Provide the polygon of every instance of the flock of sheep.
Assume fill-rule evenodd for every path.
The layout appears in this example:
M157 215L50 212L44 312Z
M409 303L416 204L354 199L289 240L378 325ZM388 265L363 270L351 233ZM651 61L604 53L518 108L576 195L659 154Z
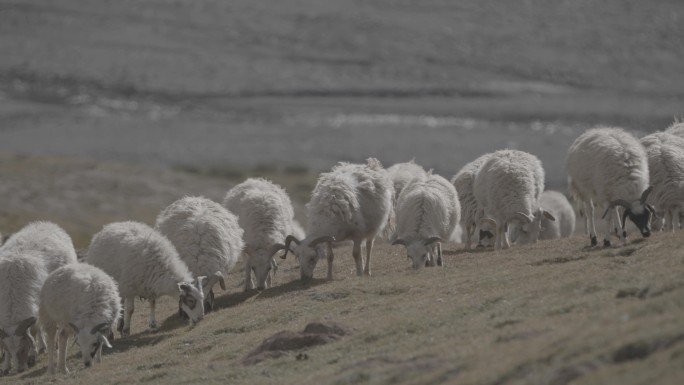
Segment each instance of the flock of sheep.
M79 344L86 368L101 360L102 346L110 347L113 327L124 337L129 336L135 296L147 299L150 307L149 328L156 331L155 300L164 295L178 300L180 314L194 324L215 306L213 289L217 283L225 291L225 279L242 253L246 259L245 291L256 287L261 290L271 285L277 266L274 257L281 251L284 260L290 252L298 258L302 281L310 281L318 260L327 258L327 279L333 279L333 242L353 241L352 253L358 275L371 275L371 257L375 238L382 235L396 245L403 245L414 269L444 264L441 243L450 240L460 223L468 250L476 240L480 246L493 245L497 249L510 247L511 242L528 243L573 235L576 212L562 193L544 190L544 172L541 162L533 155L519 150L502 150L484 155L463 167L450 182L410 161L384 169L377 159L368 159L366 164L341 163L320 176L306 207L308 219L306 234L295 220L290 198L282 188L261 178L251 178L229 190L222 205L201 197L184 197L160 212L154 227L138 222L110 223L94 236L83 260L79 262L69 235L55 223L33 222L9 237L0 248L0 348L3 354L2 374L8 374L13 364L19 373L35 363L38 352L48 350L48 374L66 371L66 350L70 336ZM639 140L619 128L598 128L585 131L570 147L567 161L570 189L585 215L591 246L598 245L593 213L595 205L602 206L605 223L604 246L609 246L614 235L626 242L625 219L630 218L645 237L649 236L651 223L658 229L678 229L684 194L684 123L677 123L666 131L652 134ZM54 362L57 342L58 362Z

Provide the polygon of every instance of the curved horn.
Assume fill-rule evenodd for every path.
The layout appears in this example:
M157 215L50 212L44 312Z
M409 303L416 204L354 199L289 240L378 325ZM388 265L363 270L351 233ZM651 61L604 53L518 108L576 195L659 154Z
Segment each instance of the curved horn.
M393 243L392 241L392 245L401 245L406 246L406 242L402 239L398 239L400 238L396 239Z
M653 187L651 184L649 187L645 189L640 198L640 202L643 204L645 204L648 196L652 191Z
M91 334L95 334L97 332L104 332L107 328L111 326L111 323L105 322L97 325L91 329Z
M333 242L337 240L334 237L330 236L322 236L313 240L309 245L309 247L314 247L318 244L324 242Z
M489 224L491 227L492 225L492 230L496 231L497 224L495 220L490 218L481 218L480 221L480 226L487 224Z
M651 205L647 203L645 206L649 212L651 212L653 219L658 219L658 217L655 211L655 208Z
M443 242L443 241L440 237L434 236L423 241L423 244L426 246L431 244L435 242Z
M603 215L602 216L602 220L606 216L609 210L610 210L617 205L623 206L626 209L630 209L631 205L626 201L622 199L617 199L612 201L606 209Z
M517 212L514 214L514 218L518 219L524 223L530 223L534 221L534 218L531 216L522 212Z
M274 245L269 249L268 253L269 257L273 257L278 251L286 249L286 245L282 244L279 243Z
M37 318L33 316L32 316L28 318L19 323L19 324L15 330L15 336L21 336L25 334L29 327L30 328L36 322Z
M555 221L555 217L549 212L545 210L542 209L542 213L545 218L552 221Z
M279 258L284 259L286 259L287 255L288 254L291 242L296 242L294 243L298 245L301 243L300 242L296 237L292 235L288 235L285 240L285 246L284 244L285 253Z

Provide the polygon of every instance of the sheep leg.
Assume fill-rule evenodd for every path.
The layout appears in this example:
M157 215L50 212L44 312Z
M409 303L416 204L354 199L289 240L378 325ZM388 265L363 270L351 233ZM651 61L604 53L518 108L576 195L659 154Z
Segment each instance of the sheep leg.
M614 211L614 218L617 234L621 241L624 246L627 242L627 234L625 228L624 230L625 224L626 223L622 223L620 213L617 207L616 207Z
M254 286L252 279L252 273L251 258L248 258L245 268L245 284L244 291L252 290Z
M588 231L590 238L591 246L595 246L598 244L594 218L594 205L593 200L590 199L589 201L584 201L584 206L586 218L588 221Z
M56 325L50 325L45 327L45 329L47 340L48 367L47 371L48 375L55 375L55 365L54 361L55 349L55 344L56 334L57 330Z
M436 244L437 254L437 266L443 266L442 251L441 242L437 242Z
M672 217L671 224L671 229L670 231L674 232L678 230L679 230L680 224L680 210L677 208L674 209L670 211Z
M99 346L95 356L94 359L95 362L99 364L100 362L101 364L101 358L103 346L103 344L99 344L101 345Z
M37 353L39 354L45 352L46 348L46 343L44 337L43 328L40 326L34 326L36 327L35 334L35 338L37 341Z
M361 240L354 240L353 247L353 259L354 257L357 272L357 276L361 276L363 273L363 258L361 254Z
M130 332L131 318L134 311L134 298L130 297L125 299L124 310L124 323L122 331L121 329L121 334L122 338L130 336Z
M366 257L364 271L364 275L369 276L371 275L371 270L370 266L371 260L371 254L373 247L374 242L374 238L370 238L366 239Z
M510 246L510 242L508 238L508 224L509 223L505 222L501 225L500 224L500 229L498 229L500 241L500 248L503 249L508 249Z
M156 299L149 299L150 312L149 317L149 324L148 324L150 333L151 332L157 332L158 328L156 320Z
M471 248L472 236L476 230L474 224L471 223L466 226L465 233L465 238L466 236L465 243L465 248L466 250L470 250Z
M604 237L603 246L606 247L610 247L611 245L611 231L613 228L614 216L619 214L613 214L617 212L617 208L616 210L615 208L614 213L609 214L605 219L606 228Z
M4 354L2 363L0 367L0 375L5 375L9 374L11 366L11 359L9 351L8 351L4 349L0 346L0 352L3 352Z
M66 366L66 354L68 339L68 335L66 329L62 329L59 334L58 339L59 337L58 344L58 371L66 374L70 373Z
M327 277L328 281L333 279L333 273L332 268L333 264L334 256L332 248L332 245L329 241L327 245L328 249L327 258L328 268L327 273Z

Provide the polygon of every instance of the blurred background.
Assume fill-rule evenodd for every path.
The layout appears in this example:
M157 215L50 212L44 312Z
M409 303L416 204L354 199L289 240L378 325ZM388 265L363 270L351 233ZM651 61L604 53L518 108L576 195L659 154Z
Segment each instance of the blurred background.
M317 175L341 160L359 162L372 155L386 166L411 159L447 177L483 153L509 147L531 152L541 159L547 171L547 187L565 191L565 155L570 144L584 129L597 125L619 125L639 135L665 128L684 114L684 2L677 0L523 0L519 1L389 0L276 0L266 1L188 0L72 1L0 0L0 231L12 232L32 219L53 219L68 229L81 248L104 222L123 219L152 221L161 208L183 195L200 194L220 201L228 188L250 175L265 176L285 186L296 201L299 218Z

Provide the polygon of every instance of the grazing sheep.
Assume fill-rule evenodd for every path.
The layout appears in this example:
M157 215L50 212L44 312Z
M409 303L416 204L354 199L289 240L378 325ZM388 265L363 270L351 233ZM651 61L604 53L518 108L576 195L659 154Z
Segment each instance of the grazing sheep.
M51 375L55 373L54 355L55 351L55 340L58 329L60 329L58 349L58 367L61 372L67 373L66 360L67 339L71 331L75 336L75 342L79 344L85 367L90 367L93 360L97 363L101 362L102 345L112 348L104 333L109 333L118 319L121 311L120 299L116 284L112 278L97 267L82 263L77 263L64 266L52 272L47 278L40 293L40 321L47 335L48 367L47 373Z
M0 257L0 339L5 355L1 369L2 374L9 374L12 364L18 372L22 372L28 368L30 355L33 351L33 358L35 361L35 342L30 329L36 322L38 313L39 295L42 286L48 274L42 255L35 251L29 251L18 254L11 254L3 250Z
M393 185L385 170L377 159L369 158L365 164L338 163L330 172L321 174L313 191L311 200L307 205L308 216L307 237L300 240L291 235L286 238L285 253L281 258L286 258L291 242L295 242L296 246L292 251L299 258L301 278L305 282L311 279L318 259L324 255L323 244L327 244L328 248L327 258L328 266L327 279L333 279L332 271L333 255L331 243L335 241L353 240L353 255L356 265L357 275L371 275L371 255L374 239L384 228L393 212ZM366 240L366 259L364 268L364 260L361 254L361 243Z
M204 314L204 296L202 291L204 276L198 277L194 281L191 273L170 241L156 230L144 224L130 221L112 223L107 225L93 237L86 256L86 262L100 268L108 274L118 283L120 295L124 301L124 313L123 324L119 323L119 327L122 337L130 336L130 322L134 309L134 298L138 296L148 299L150 306L149 331L157 331L155 310L157 297L165 295L178 299L181 309L188 315L191 324L201 321Z
M416 178L425 178L427 174L423 167L415 163L415 160L408 161L410 162L398 163L393 165L387 169L387 173L393 184L394 188L394 201L396 202L403 188Z
M509 247L508 230L508 225L512 224L521 226L521 231L529 233L528 241L533 243L538 240L542 216L554 221L554 217L540 206L539 199L544 186L544 171L540 161L533 155L519 150L501 150L492 154L481 166L477 173L474 183L474 191L477 202L483 209L485 217L480 222L488 222L495 231L495 245L497 249Z
M606 228L603 246L610 246L612 231L622 226L622 232L617 234L626 244L625 218L629 217L639 229L643 237L650 237L650 218L655 209L646 202L650 192L649 183L648 157L644 148L638 140L624 130L617 128L600 127L588 130L577 138L569 149L566 168L569 176L569 189L576 199L583 202L584 212L589 221L589 233L592 246L597 246L597 241L594 218L594 204L603 205ZM625 210L621 221L617 205L623 206ZM612 215L605 217L612 209Z
M417 178L406 185L399 196L396 209L397 231L393 244L400 244L406 247L408 257L412 262L413 269L419 269L426 265L435 266L435 261L438 266L443 266L441 242L449 239L459 222L461 211L458 195L454 186L441 176L428 173L425 178Z
M39 324L35 323L38 309L37 300L39 290L48 274L54 270L66 264L76 263L76 255L71 238L63 229L54 223L38 221L30 223L7 239L0 250L0 259L12 259L14 264L12 269L21 269L33 278L24 277L20 275L8 277L0 281L0 298L7 298L3 306L7 306L6 311L0 312L4 314L11 313L0 325L3 330L3 345L6 352L2 367L2 372L8 372L13 359L18 371L23 371L28 366L33 366L39 351L45 349L45 341ZM13 290L23 287L18 283L14 285L9 283L18 280L30 286L24 294ZM8 310L19 306L30 307L32 311L24 311L16 312ZM18 267L17 264L24 265L30 262L34 267ZM28 321L30 329L28 332L22 328ZM6 286L2 286L2 282L7 282ZM16 317L25 317L20 320ZM34 320L29 323L29 318Z
M253 289L252 273L254 273L257 289L262 290L272 285L272 276L275 272L276 264L273 258L276 252L283 249L285 240L288 234L294 234L296 231L294 223L294 211L289 197L283 188L267 180L260 178L250 178L229 190L225 197L223 205L238 216L240 225L244 230L246 264L245 269L245 291Z
M211 311L214 306L214 298L213 287L217 282L222 289L226 291L225 278L232 269L244 247L243 232L238 223L238 218L219 204L203 197L186 197L176 201L163 210L157 218L155 227L162 234L168 238L175 247L180 257L195 277L206 276L207 278L203 288L205 312Z
M659 132L641 138L641 142L645 148L648 159L649 179L653 188L646 201L654 206L656 217L662 219L654 221L654 230L660 230L663 226L663 219L665 219L665 229L672 231L680 229L680 215L684 210L684 138L665 132ZM684 124L681 125L684 131Z
M489 158L492 154L484 154L473 161L463 166L459 172L453 177L451 181L457 191L460 203L461 211L461 226L465 235L465 249L471 249L472 238L479 228L479 223L484 215L483 210L478 204L474 194L474 181L479 169ZM478 246L483 246L488 245L493 236L491 232L487 230L480 229L479 233Z
M539 234L539 239L544 240L548 240L564 238L572 236L574 233L576 221L576 217L574 209L564 194L557 191L547 190L542 192L540 199L540 205L554 217L556 221L552 221L543 216L541 226L541 230ZM516 239L521 243L529 243L529 234L521 231L517 228L517 234L511 233L511 239L515 241Z
M684 138L684 121L675 121L670 127L665 130L665 132L679 137Z

